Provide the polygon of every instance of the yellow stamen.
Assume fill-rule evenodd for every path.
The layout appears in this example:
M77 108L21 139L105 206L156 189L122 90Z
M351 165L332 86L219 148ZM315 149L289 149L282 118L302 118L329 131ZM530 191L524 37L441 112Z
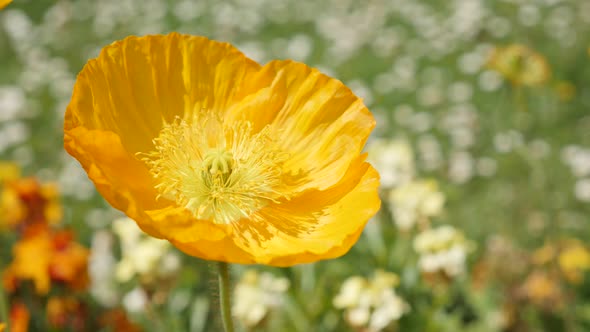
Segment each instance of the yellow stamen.
M282 165L286 158L277 148L269 134L269 128L265 127L257 133L253 132L252 125L246 120L227 128L212 112L199 111L190 122L179 119L164 126L154 141L155 150L141 155L142 159L147 163L154 178L158 181L157 187L161 197L172 200L192 212L196 218L226 224L248 217L271 202L287 196L283 182Z

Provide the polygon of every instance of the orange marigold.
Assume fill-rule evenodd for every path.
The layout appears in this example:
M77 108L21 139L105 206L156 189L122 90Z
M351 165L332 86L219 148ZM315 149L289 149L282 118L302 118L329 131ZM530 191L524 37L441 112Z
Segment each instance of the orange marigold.
M48 294L52 282L61 282L73 289L79 290L87 287L89 280L87 269L89 251L78 243L74 242L73 237L70 232L66 231L53 232L46 227L40 226L34 228L30 228L13 247L14 259L3 275L4 287L11 291L17 287L20 280L31 280L39 294Z
M114 308L102 314L99 319L100 326L107 327L114 332L142 332L143 330L140 326L133 322L129 320L126 313L124 309L118 308Z
M290 61L272 61L262 66L248 58L230 44L213 41L206 38L173 33L168 35L130 37L105 47L97 58L89 61L79 75L65 117L65 149L78 159L99 191L112 206L123 211L150 235L168 240L187 254L211 260L240 263L256 263L285 266L337 257L346 253L358 238L365 224L379 210L378 173L365 161L366 155L360 153L376 121L361 100L339 81L301 63Z
M29 331L30 313L27 307L22 302L16 302L11 305L9 316L10 328L10 332L25 332Z
M63 297L53 296L47 301L46 308L47 321L52 328L61 331L88 331L88 310L85 304L74 297L68 296Z
M0 226L14 228L24 232L27 227L38 224L57 224L61 219L63 214L58 192L57 187L54 183L40 183L36 178L31 177L27 178L8 179L3 182L3 189L0 195Z

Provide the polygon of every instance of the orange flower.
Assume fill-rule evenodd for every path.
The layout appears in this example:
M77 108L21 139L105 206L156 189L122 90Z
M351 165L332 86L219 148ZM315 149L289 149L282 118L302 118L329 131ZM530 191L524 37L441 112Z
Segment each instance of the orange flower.
M50 275L52 280L66 283L71 289L81 290L85 289L89 283L89 277L87 271L89 252L86 248L74 241L74 234L70 231L59 231L53 235L53 253L49 268Z
M47 320L50 326L55 329L71 331L84 331L88 330L86 324L87 318L87 310L83 303L82 303L73 297L51 297L48 301L46 307Z
M9 317L10 315L10 332L27 332L29 329L30 313L27 307L23 303L18 302L11 304L10 312Z
M28 227L35 224L56 224L62 219L62 210L56 185L52 183L45 183L41 184L36 178L18 178L16 179L7 179L4 183L4 188L0 195L0 224L12 228L17 228L23 231Z
M65 149L78 159L99 191L111 205L123 211L150 235L168 240L188 254L210 260L286 266L342 256L355 243L368 219L379 209L378 174L365 160L366 155L360 153L376 121L357 96L340 82L300 63L289 61L272 61L262 67L230 45L198 37L174 33L164 36L130 37L105 47L97 59L90 60L79 75L65 117Z
M543 306L558 307L563 303L563 293L557 279L553 276L547 273L540 271L533 271L527 278L523 285L524 294L529 300L535 304Z
M40 226L30 229L13 248L14 259L5 272L4 279L4 287L13 292L19 280L31 280L39 294L47 294L52 282L62 282L74 289L82 289L86 287L89 279L87 271L88 255L88 250L72 240L72 235L65 231L53 233L46 227Z
M143 331L140 326L130 321L127 316L125 311L119 308L115 308L106 312L101 316L99 321L101 326L110 328L114 332L139 332Z

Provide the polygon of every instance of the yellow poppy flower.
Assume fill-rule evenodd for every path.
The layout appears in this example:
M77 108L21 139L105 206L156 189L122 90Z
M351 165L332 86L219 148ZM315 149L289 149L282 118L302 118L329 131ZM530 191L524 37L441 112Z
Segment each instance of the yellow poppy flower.
M238 263L258 263L279 266L286 266L342 256L356 242L366 222L380 207L377 172L367 163L361 151L376 122L360 99L341 83L303 64L291 61L272 61L262 67L231 46L202 37L173 33L168 35L130 37L105 47L97 58L89 61L79 75L65 117L65 147L83 166L101 194L112 206L123 211L150 235L168 240L185 253L204 259Z
M12 2L12 0L0 0L0 9L4 8L6 6Z

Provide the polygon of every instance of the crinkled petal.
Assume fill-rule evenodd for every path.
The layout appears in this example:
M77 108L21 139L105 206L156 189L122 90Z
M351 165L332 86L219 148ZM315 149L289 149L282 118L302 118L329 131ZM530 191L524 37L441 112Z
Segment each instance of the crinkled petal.
M206 38L173 33L165 36L130 37L104 48L98 58L90 60L78 76L71 101L66 111L64 129L64 143L66 150L80 162L103 197L113 206L137 221L140 227L153 236L170 238L179 229L173 225L184 225L182 220L167 225L151 215L162 217L167 213L145 213L165 208L174 209L173 202L163 199L156 199L158 193L154 188L156 184L144 163L137 158L136 153L153 149L152 141L158 134L164 122L171 122L176 116L189 117L194 108L225 109L234 102L245 77L259 70L259 65L247 58L230 44L211 41Z
M345 173L353 159L357 158L375 124L375 120L361 100L339 81L301 63L290 61L272 61L263 67L260 73L250 81L259 89L232 106L226 117L231 120L248 120L256 124L257 128L261 128L268 124L272 126L277 143L290 156L285 165L285 172L294 191L300 192L310 189L324 190L338 183ZM273 76L269 86L260 88L268 79Z
M135 158L124 149L119 137L115 133L96 130L89 130L84 127L78 127L66 132L64 139L64 145L66 150L79 161L102 196L114 207L124 212L135 220L143 221L144 209L164 208L166 202L156 200L157 194L154 181L144 164ZM152 236L163 237L159 232L142 222L137 223Z
M247 83L244 79L250 74L258 71L260 66L229 44L212 41L206 38L173 33L168 35L158 35L142 37L129 37L104 48L97 59L90 60L78 76L71 102L67 110L65 120L65 131L82 126L91 129L111 131L120 136L124 147L132 153L149 151L153 148L152 139L157 136L164 122L170 122L177 116L186 117L195 109L223 110L233 103L240 87Z

